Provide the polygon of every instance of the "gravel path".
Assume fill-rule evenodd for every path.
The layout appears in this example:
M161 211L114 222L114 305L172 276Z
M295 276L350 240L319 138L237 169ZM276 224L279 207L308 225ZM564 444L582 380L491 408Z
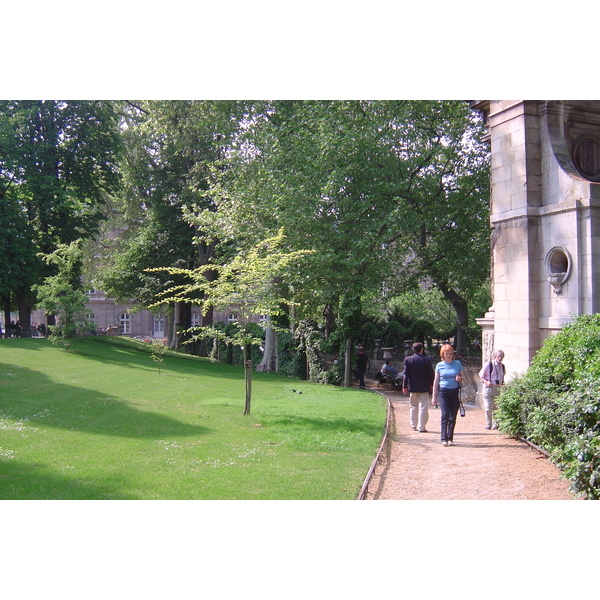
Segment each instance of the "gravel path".
M442 447L440 439L440 410L430 407L426 433L419 433L410 429L408 397L401 393L380 390L389 398L393 410L387 444L374 471L365 496L366 500L571 500L575 497L570 493L568 481L562 478L557 468L541 454L526 444L493 430L486 430L483 412L480 408L466 404L466 417L457 417L453 447Z

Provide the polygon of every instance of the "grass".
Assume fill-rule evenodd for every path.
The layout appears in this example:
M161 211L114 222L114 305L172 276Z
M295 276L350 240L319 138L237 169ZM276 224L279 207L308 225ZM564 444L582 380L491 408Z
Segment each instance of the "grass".
M42 339L0 339L0 499L355 499L382 437L385 418L385 401L381 396L360 390L323 386L270 374L254 373L252 413L243 417L244 382L242 369L194 357L166 354L160 375L147 346L129 340L86 339L73 344L69 352Z

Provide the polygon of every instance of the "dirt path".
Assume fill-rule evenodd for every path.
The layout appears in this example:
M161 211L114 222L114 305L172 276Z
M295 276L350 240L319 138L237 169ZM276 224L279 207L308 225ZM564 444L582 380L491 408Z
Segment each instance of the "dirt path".
M482 409L466 404L466 415L463 419L458 415L453 447L442 447L440 439L440 410L430 407L426 433L419 433L410 429L408 397L400 392L382 391L390 400L393 411L387 445L375 469L365 496L366 500L510 500L567 500L575 498L568 491L569 485L553 464L531 447L494 430L486 430Z

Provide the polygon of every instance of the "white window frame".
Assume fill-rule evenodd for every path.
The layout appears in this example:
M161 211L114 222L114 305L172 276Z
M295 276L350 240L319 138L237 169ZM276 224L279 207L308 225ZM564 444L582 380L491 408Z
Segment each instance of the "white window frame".
M165 338L165 317L163 313L159 313L153 316L153 337L159 339Z
M121 335L131 335L131 316L128 312L124 312L119 315L119 324Z

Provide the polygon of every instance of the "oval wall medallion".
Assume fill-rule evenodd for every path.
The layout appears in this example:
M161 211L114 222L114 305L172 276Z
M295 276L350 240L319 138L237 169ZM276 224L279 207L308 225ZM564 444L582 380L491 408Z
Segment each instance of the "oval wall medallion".
M569 276L571 268L571 258L568 252L565 248L556 245L547 252L545 260L545 267L547 279L551 284L555 293L561 293L562 286Z

